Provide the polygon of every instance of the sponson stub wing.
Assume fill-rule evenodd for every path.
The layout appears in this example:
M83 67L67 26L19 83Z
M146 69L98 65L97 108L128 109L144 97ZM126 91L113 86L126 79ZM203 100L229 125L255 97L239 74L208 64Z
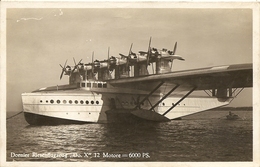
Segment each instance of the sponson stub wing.
M176 85L180 85L179 90L183 91L188 90L195 87L195 90L205 90L223 88L236 88L253 87L252 77L253 78L253 68L252 64L237 64L235 65L230 65L210 67L197 69L173 72L162 74L144 76L136 77L132 78L132 77L120 79L113 80L107 81L112 85L116 87L122 87L133 88L143 90L153 90L159 83L164 82L163 86L162 86L157 90L166 91L173 88Z

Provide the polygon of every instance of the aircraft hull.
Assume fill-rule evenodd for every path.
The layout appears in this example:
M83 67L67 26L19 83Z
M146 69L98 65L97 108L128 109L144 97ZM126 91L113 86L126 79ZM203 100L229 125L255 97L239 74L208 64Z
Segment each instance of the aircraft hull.
M136 91L122 90L117 89L118 91L106 89L101 91L91 89L76 89L74 90L67 90L51 91L28 93L23 93L22 98L24 115L27 122L32 125L46 125L69 124L100 123L129 122L142 121L140 120L151 121L156 121L156 119L152 120L148 115L144 115L139 112L146 112L151 108L151 104L156 104L164 95L154 95L148 98L151 103L145 101L141 106L142 110L135 111L136 102L144 98L148 93L139 91L138 95ZM226 105L228 104L232 98L222 99L214 97L188 97L164 116L170 120L193 114L210 109ZM171 96L163 100L155 109L158 114L162 115L183 96ZM149 117L149 119L144 119Z

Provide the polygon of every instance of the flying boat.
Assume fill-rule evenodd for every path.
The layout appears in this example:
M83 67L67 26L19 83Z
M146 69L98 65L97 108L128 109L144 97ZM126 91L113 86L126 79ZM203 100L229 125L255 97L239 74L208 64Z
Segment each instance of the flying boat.
M78 62L73 58L74 66L67 65L67 59L62 67L60 63L62 70L60 80L66 74L69 78L69 83L65 85L59 85L41 88L29 93L22 93L22 100L25 119L31 125L83 124L90 123L103 123L128 122L133 120L155 122L164 122L182 118L182 117L230 104L235 97L246 87L252 87L252 64L240 64L226 65L178 71L172 71L173 61L182 61L186 60L182 56L176 55L177 41L172 51L164 48L162 49L151 47L151 38L149 39L148 51L140 51L137 53L132 52L132 43L128 55L119 54L121 57L110 56L108 51L107 59L101 61L97 60L94 61L94 51L92 54L92 62L83 64L82 59ZM192 95L193 92L201 92L206 95ZM152 66L155 65L152 72L148 70L148 66Z

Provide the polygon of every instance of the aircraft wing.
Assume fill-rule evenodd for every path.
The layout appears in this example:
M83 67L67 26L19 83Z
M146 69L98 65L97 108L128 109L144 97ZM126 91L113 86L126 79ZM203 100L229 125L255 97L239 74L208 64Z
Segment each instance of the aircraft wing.
M235 65L230 65L210 67L197 69L180 71L161 74L151 75L136 77L132 77L117 79L112 80L108 81L112 86L116 87L135 88L133 89L148 90L146 91L152 90L158 85L163 82L163 86L161 86L158 90L165 92L171 89L176 85L180 85L179 90L184 91L192 89L193 88L197 88L194 90L206 90L222 88L234 88L253 87L253 68L252 64L237 64Z

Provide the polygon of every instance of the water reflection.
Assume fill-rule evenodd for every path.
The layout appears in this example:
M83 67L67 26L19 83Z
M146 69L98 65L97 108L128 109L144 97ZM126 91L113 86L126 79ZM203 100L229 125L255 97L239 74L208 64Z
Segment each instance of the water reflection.
M140 122L131 124L127 123L71 125L45 126L32 126L27 124L22 116L19 116L15 119L8 120L7 125L7 160L10 161L14 160L19 161L252 161L252 117L247 116L248 119L237 121L229 121L222 119L218 119L221 115L221 113L211 111L206 118L201 119L196 118L179 120L163 123ZM11 152L20 153L29 153L31 156L33 152L40 154L48 153L57 154L72 154L74 153L82 155L82 157L56 158L44 158L40 157L20 158L16 158L10 157ZM102 157L103 153L116 154L145 153L149 153L149 158L131 158L127 157L118 159L112 158ZM100 157L92 156L96 153L100 153ZM88 158L83 156L88 153L91 153ZM211 116L215 114L215 117Z

